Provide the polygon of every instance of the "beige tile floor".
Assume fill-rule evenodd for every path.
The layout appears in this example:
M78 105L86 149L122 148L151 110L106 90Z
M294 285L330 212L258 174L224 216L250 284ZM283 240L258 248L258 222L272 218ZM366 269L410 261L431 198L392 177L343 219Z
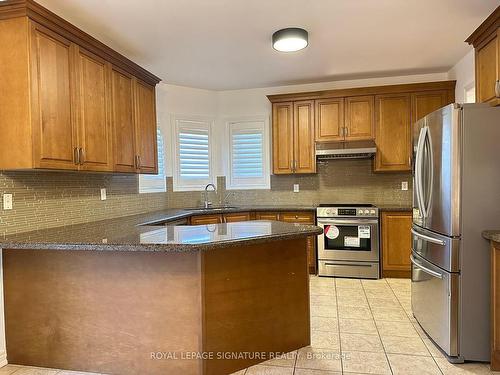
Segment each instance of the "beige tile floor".
M442 374L446 375L485 374L494 374L485 363L469 363L458 365L450 364L419 327L411 313L409 280L397 279L367 280L340 279L311 277L311 346L290 353L283 358L273 360L238 372L234 375L311 375L402 374L409 375ZM8 365L0 369L0 375L83 375L89 373L84 373Z

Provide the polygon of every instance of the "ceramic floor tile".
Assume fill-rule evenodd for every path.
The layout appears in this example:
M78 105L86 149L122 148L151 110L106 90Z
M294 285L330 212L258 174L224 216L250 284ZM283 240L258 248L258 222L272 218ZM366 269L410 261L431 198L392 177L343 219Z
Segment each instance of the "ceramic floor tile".
M311 330L332 331L338 331L338 321L336 318L322 317L318 317L314 316L312 317L311 318Z
M294 351L287 353L277 356L277 357L267 361L263 362L262 365L278 366L287 367L294 367L297 355L297 351Z
M314 349L310 347L306 347L299 350L296 364L296 368L322 370L335 371L339 372L342 369L340 353L332 350L318 349Z
M57 372L57 375L98 375L100 374L86 372L72 371L67 371L63 370ZM235 373L238 375L242 375L245 373L243 372L239 373L241 374Z
M364 289L371 289L384 288L388 287L388 283L387 283L386 279L371 280L365 279L363 280L361 280L362 285Z
M369 298L391 298L396 297L388 285L387 287L382 287L371 289L364 289L365 295Z
M378 334L374 335L360 334L345 333L341 333L340 335L342 352L356 351L379 352L383 352L384 350L380 338Z
M53 375L57 374L59 370L45 368L31 367L22 367L14 373L17 375Z
M436 358L445 358L444 354L440 351L440 350L430 339L426 338L422 338L422 340L426 346L432 356Z
M425 338L429 338L425 332L418 323L416 321L412 323L416 331L420 337Z
M312 317L337 317L337 306L335 305L311 305L310 308L310 312Z
M11 365L7 365L5 366L0 368L0 375L9 375L13 373L21 368L21 366Z
M366 319L371 320L373 319L372 314L369 308L364 307L346 306L338 306L338 314L339 318L348 319Z
M397 354L387 354L394 375L437 375L441 374L440 370L434 361L435 360L431 357L413 356L409 355Z
M296 368L294 374L295 375L339 375L343 374L341 372L331 371L318 370L310 369L304 369Z
M388 308L376 306L372 306L371 308L373 316L375 320L396 321L408 322L409 320L407 315L405 311L401 307L393 308Z
M435 361L444 375L460 375L479 374L477 375L486 374L490 374L489 366L485 364L481 363L475 363L453 364L449 363L445 358L434 358Z
M333 350L340 351L340 342L339 333L331 331L330 332L326 331L313 330L311 333L311 347L316 349L328 349Z
M432 356L424 343L421 338L413 337L387 336L383 336L382 341L386 353L401 354L417 355L428 356Z
M368 298L368 302L371 307L388 308L401 308L401 305L399 301L395 298L386 298L388 299L382 298Z
M334 278L325 277L311 276L310 279L310 285L319 286L329 286L334 287L335 285Z
M247 370L248 369L243 369L245 370L241 370L231 374L229 375L245 375Z
M249 367L244 375L293 375L294 371L294 368L286 367L275 366L259 365Z
M322 295L335 297L335 289L331 287L323 286L316 286L310 288L310 295Z
M362 289L362 285L360 280L358 279L337 278L335 280L335 285L337 289Z
M373 320L348 319L339 319L340 332L349 333L373 334L378 334L377 329Z
M380 321L376 321L375 323L381 336L381 337L386 336L392 336L413 337L419 337L419 336L413 325L409 322Z
M338 298L361 298L366 299L365 293L364 292L362 288L356 289L345 288L341 288L336 290L337 299Z
M349 372L368 374L391 374L391 372L385 353L365 352L360 352L353 351L349 352L345 352L342 360L342 364L344 373Z
M334 294L330 295L310 295L310 302L311 304L322 305L326 305L330 306L332 305L336 305L336 299Z
M342 296L344 297L337 296L337 304L340 306L347 306L360 307L367 308L369 307L368 302L364 296L356 295L352 295L354 296Z

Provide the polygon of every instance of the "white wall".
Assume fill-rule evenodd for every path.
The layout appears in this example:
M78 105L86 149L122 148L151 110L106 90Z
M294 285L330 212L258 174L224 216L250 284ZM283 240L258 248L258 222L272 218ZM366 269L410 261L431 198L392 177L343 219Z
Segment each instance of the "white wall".
M475 62L474 51L471 47L471 50L460 60L452 67L448 73L449 80L456 80L455 101L462 104L465 100L464 99L465 88L469 87L474 86L475 82Z

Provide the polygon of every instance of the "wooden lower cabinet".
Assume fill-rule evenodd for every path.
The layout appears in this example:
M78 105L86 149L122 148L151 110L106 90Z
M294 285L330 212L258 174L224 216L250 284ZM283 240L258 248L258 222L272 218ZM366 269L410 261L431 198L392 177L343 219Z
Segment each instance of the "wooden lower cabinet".
M381 219L381 242L382 272L382 277L394 277L409 278L411 275L411 265L410 261L411 247L411 234L412 216L411 212L382 212Z
M225 214L223 216L223 221L227 223L234 222L239 222L252 220L252 213L248 212L243 212L239 213Z
M491 366L491 371L500 371L500 294L500 243L496 242L492 242L491 245Z
M277 212L256 212L255 215L255 219L258 220L273 220L278 221L279 219L279 213Z
M215 224L219 224L223 222L223 216L218 214L216 215L202 215L192 216L190 219L190 224L193 225L198 225Z

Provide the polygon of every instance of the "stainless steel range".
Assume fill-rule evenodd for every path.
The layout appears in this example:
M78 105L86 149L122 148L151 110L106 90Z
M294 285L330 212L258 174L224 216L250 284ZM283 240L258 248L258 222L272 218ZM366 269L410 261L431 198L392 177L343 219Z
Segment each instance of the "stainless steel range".
M365 204L361 205L357 204L342 205L336 204L322 204L317 209L317 225L323 228L324 232L318 236L318 259L320 276L329 276L378 279L380 274L379 269L379 210L375 206Z

